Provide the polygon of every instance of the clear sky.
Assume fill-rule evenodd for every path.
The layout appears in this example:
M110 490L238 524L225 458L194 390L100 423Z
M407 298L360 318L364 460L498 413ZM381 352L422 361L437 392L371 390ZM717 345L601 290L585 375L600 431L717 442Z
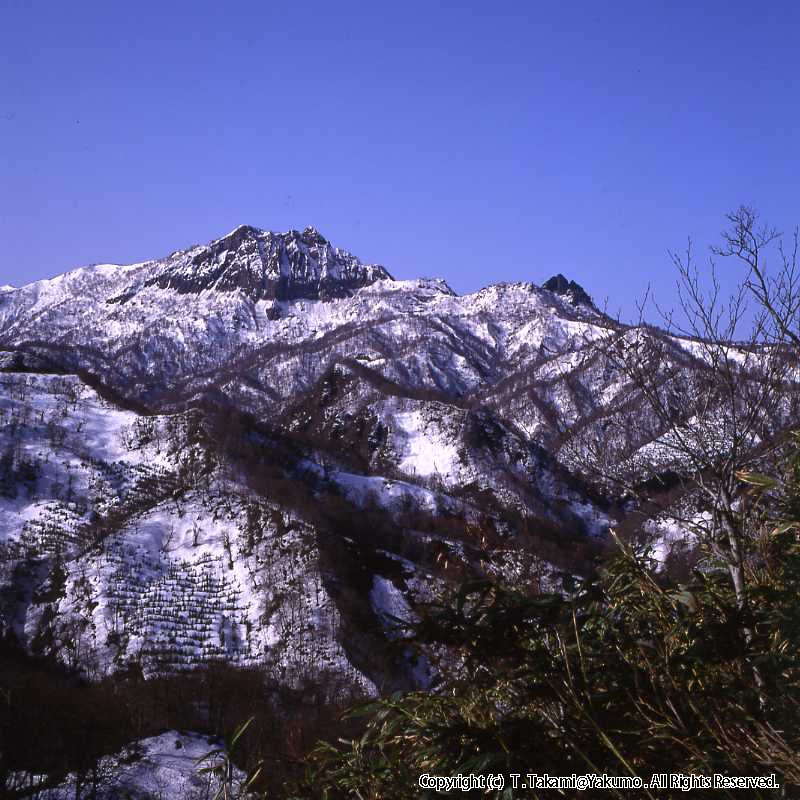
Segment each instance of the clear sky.
M648 283L669 303L674 285L665 250L681 248L690 234L701 247L714 240L727 210L748 203L785 230L800 221L800 2L584 2L277 0L254 2L48 2L0 0L0 283L20 284L90 262L138 262L221 235L242 222L278 231L314 225L335 244L386 266L398 277L441 275L462 293L501 280L540 282L560 271L628 317Z

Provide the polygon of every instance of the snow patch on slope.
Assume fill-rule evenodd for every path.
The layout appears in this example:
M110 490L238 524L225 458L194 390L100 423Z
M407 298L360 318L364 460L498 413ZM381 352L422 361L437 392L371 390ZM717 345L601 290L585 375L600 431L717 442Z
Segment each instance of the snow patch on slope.
M427 422L419 410L400 412L395 415L396 431L401 439L399 468L406 473L424 477L439 476L446 480L455 477L459 460L458 451L454 443L443 436L441 431Z
M221 762L222 756L218 755L198 766L198 761L213 750L225 750L220 742L195 733L169 731L160 735L136 741L118 753L101 759L97 768L99 787L96 800L116 800L123 797L133 800L205 800L216 795L219 785L216 776L198 773L199 766L213 766ZM71 800L82 795L75 775L70 775L60 786L37 795L44 800ZM243 772L234 766L232 780L235 793L244 784L246 777Z

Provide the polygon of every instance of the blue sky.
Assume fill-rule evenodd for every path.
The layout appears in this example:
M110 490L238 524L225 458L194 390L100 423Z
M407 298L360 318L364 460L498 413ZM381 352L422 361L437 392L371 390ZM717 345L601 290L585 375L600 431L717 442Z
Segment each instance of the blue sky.
M793 2L617 2L358 2L66 3L0 0L0 283L19 284L91 262L143 260L221 235L242 222L279 231L313 224L335 244L386 266L398 277L441 275L462 293L500 280L540 282L560 271L628 317L648 283L667 306L672 302L674 278L665 251L682 247L691 234L700 250L715 239L726 211L745 202L786 231L800 221L800 47L800 4Z

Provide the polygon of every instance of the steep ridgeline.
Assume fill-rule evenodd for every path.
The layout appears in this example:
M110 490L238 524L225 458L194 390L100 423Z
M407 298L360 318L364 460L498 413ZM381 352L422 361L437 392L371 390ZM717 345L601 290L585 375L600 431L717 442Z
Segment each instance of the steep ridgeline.
M54 655L93 677L132 667L149 674L192 667L213 659L263 666L290 685L326 672L365 690L426 683L426 665L385 647L396 618L413 618L415 606L444 582L489 574L546 585L580 566L607 531L613 509L580 478L580 448L598 440L612 415L642 415L637 397L598 343L657 335L620 326L599 311L583 288L559 275L544 283L496 284L471 295L457 296L441 279L394 280L386 270L334 247L313 229L277 234L243 226L214 242L133 266L97 265L0 293L0 629L35 652ZM665 366L696 362L691 342L671 338L662 353ZM644 437L607 443L627 457L663 433L638 426Z

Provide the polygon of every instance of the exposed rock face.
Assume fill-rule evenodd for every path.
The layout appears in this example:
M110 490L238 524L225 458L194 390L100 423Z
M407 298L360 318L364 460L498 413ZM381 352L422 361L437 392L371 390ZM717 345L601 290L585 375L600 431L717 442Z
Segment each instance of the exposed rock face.
M163 270L145 282L143 286L156 286L175 290L180 293L196 293L206 290L227 292L239 290L253 300L266 299L284 301L303 299L324 300L351 295L354 291L377 280L392 278L380 265L365 265L349 253L334 247L311 226L302 232L292 231L282 234L263 231L250 226L240 226L229 234L203 247L180 253L169 259Z
M593 300L583 288L574 281L568 280L566 277L559 273L546 281L542 286L542 288L560 295L567 297L573 305L583 304L589 306L594 307Z

